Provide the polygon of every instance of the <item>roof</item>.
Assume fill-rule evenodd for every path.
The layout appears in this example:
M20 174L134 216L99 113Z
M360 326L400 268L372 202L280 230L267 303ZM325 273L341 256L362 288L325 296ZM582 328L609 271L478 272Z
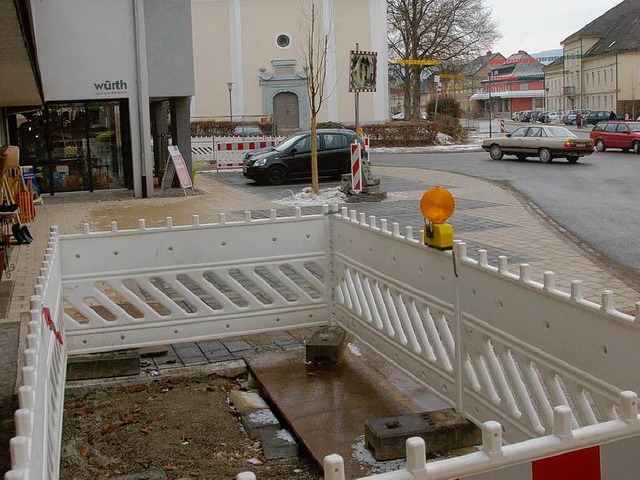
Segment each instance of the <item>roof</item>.
M543 71L544 65L524 51L520 51L507 58L503 64L492 66L492 71L496 72L493 77L492 81L507 81L531 79L542 79L544 75Z
M564 59L563 57L559 57L549 64L543 67L543 71L553 70L557 68L564 68Z
M634 23L637 19L636 17L640 14L640 0L625 0L608 11L565 39L560 43L562 44L582 38L592 36L607 36L609 32L613 29L626 24L626 26L623 30L632 34L632 37L628 39L628 43L638 42L639 35L637 31L629 29L629 25Z

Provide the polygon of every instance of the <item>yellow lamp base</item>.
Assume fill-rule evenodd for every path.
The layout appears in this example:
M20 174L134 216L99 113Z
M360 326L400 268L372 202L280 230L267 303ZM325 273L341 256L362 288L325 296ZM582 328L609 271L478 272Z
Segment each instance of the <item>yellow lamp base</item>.
M453 229L451 225L444 223L442 224L426 224L424 232L424 241L425 245L442 250L453 249Z

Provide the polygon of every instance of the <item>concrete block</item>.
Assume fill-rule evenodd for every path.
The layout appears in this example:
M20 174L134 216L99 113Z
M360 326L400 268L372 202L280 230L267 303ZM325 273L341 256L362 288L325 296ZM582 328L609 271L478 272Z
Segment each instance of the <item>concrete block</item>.
M67 380L79 380L105 378L133 375L138 375L140 372L140 353L136 350L125 350L114 352L72 356L68 358L67 367Z
M229 403L239 412L241 422L249 435L253 439L260 437L263 433L270 430L275 431L281 428L278 420L269 408L268 404L264 400L257 392L249 391L232 390L229 394Z
M365 442L378 461L404 458L406 453L405 443L408 438L417 436L423 438L426 444L427 454L444 452L480 444L483 440L480 428L457 413L452 408L430 412L371 420L365 423Z
M288 430L284 429L278 430L269 430L262 433L262 442L263 454L267 460L298 457L298 445L295 439Z
M341 356L345 346L345 331L338 327L319 327L306 344L306 362L324 362L337 363Z
M241 421L251 439L256 439L264 435L266 431L270 430L275 431L280 430L281 426L278 420L270 409L267 408L254 411L245 415L241 415Z

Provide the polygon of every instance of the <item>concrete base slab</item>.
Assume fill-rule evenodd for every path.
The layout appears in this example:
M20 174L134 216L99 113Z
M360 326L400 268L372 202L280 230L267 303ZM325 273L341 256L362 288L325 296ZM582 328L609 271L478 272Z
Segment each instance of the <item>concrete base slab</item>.
M68 358L66 379L70 381L75 380L80 380L106 378L134 375L140 374L140 355L137 350L124 350L122 351L72 356Z
M361 343L357 343L359 356L346 349L340 363L322 365L322 368L306 363L304 355L295 351L259 355L247 359L248 367L252 376L259 382L268 401L277 410L278 415L319 464L327 454L339 453L345 461L346 478L357 478L374 473L375 460L371 463L357 453L364 443L364 423L373 419L441 409L449 407Z
M426 444L426 449L429 454L447 452L480 444L482 440L481 429L451 409L445 409L436 411L370 420L365 423L365 444L373 453L375 458L380 461L404 458L406 454L406 440L411 437L420 437L424 439Z
M338 327L319 327L306 344L306 362L323 362L336 363L339 361L345 346L345 331Z
M262 447L264 456L268 460L298 457L298 445L295 439L288 430L284 429L274 431L270 430L264 432L262 436Z

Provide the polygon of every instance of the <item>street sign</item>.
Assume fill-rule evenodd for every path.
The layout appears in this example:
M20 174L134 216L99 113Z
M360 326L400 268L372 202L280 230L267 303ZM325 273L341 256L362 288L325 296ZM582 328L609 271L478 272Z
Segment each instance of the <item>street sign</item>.
M351 51L351 60L350 73L349 92L376 92L377 59L377 52L357 51Z
M192 192L195 193L192 181L184 160L177 146L170 145L168 149L170 156L167 163L162 181L161 188L170 188L173 181L174 175L177 175L180 185L186 197L186 189L191 188Z

